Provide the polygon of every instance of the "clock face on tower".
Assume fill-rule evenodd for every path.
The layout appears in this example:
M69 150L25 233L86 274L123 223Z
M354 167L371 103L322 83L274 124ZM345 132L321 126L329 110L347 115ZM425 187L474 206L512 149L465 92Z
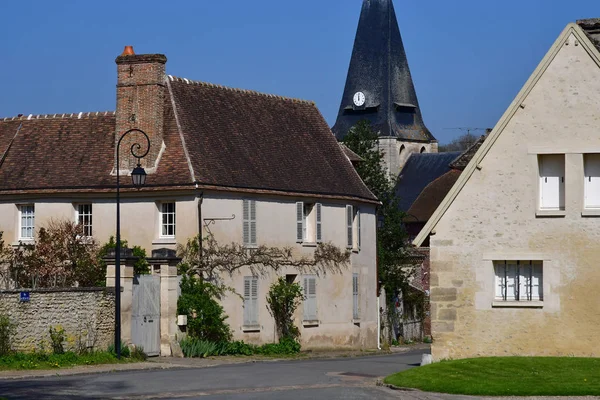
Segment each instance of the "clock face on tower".
M358 107L360 107L364 105L366 100L365 96L363 92L356 92L353 98L354 105Z

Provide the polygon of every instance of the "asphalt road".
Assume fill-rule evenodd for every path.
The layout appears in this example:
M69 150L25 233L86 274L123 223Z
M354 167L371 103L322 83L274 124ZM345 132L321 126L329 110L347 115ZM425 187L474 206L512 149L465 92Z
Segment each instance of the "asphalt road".
M372 400L400 398L400 394L385 388L375 386L375 379L419 365L424 349L401 354L353 358L265 362L217 366L218 367L138 371L33 379L10 380L0 381L0 396L10 399L174 399L178 398L212 400L234 399L238 400L271 399L301 400L327 399Z

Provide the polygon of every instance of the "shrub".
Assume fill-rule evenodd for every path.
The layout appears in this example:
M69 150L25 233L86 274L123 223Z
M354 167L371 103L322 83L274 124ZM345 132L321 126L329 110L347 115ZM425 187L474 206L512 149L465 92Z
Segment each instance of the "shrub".
M301 346L298 342L290 338L282 338L279 343L272 343L259 346L246 343L241 341L217 343L190 337L188 337L180 341L180 345L185 357L195 357L204 358L212 356L231 355L241 355L245 356L258 355L265 355L269 356L276 355L288 355L297 354L300 350Z
M192 276L188 276L184 275L181 282L181 295L178 300L177 312L181 315L188 315L188 320L187 331L190 336L197 339L214 342L228 342L231 338L231 331L229 326L225 321L227 317L224 312L223 307L215 300L220 291L213 285Z
M52 345L53 354L64 354L64 346L63 344L66 338L65 332L63 328L59 325L55 327L50 326L49 331L51 341Z
M120 346L121 348L121 357L125 358L129 358L131 354L130 351L129 347L121 340ZM116 356L116 349L115 351L114 343L111 343L108 347L107 351L115 356Z
M139 246L134 246L131 248L133 256L138 257L138 259L134 265L134 275L142 275L150 273L150 268L149 264L146 259L147 255L145 249ZM103 245L99 248L98 255L100 261L104 267L104 270L106 270L106 265L103 259L108 253L111 250L116 250L116 241L114 237L115 236L111 236L108 242ZM121 249L128 249L128 242L125 240L121 240Z
M304 298L302 289L300 285L296 283L289 283L285 278L280 277L277 282L272 284L268 293L267 298L268 308L275 320L277 331L280 339L290 339L294 341L300 336L300 332L294 323L294 312Z
M195 357L203 358L215 355L217 355L217 344L213 342L190 337L184 339L180 342L180 346L185 356L190 358Z
M142 346L134 346L132 351L131 352L131 359L141 361L146 361L148 357L144 350Z
M7 314L0 314L0 356L6 356L11 352L12 348L12 338L16 331L16 326L11 321Z

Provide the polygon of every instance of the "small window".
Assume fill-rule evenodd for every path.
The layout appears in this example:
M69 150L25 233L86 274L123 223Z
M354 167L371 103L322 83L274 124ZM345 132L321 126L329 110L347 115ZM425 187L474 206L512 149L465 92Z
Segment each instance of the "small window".
M420 151L420 153L425 153L426 152L426 148L423 146Z
M565 204L565 193L564 188L565 178L565 159L564 155L548 154L538 155L539 167L539 208L542 210L564 210Z
M244 310L244 317L243 326L248 327L259 326L258 317L258 277L254 276L249 276L244 278L244 302L243 306Z
M404 144L402 145L401 146L399 150L399 156L403 156L402 155L405 150L405 146Z
M358 251L361 247L361 220L360 209L351 205L346 205L346 212L347 248L352 249Z
M19 239L30 240L34 238L35 230L35 209L34 205L19 205L20 223L20 235Z
M359 304L359 274L354 272L353 277L353 319L356 320L360 319Z
M92 225L92 204L77 204L77 224L81 225L83 232L83 236L88 237L93 236Z
M243 242L244 246L249 247L257 247L257 237L256 214L256 200L243 200Z
M494 261L495 275L495 301L500 302L524 302L543 301L543 269L542 261Z
M316 275L308 275L304 276L303 283L304 299L303 306L304 310L303 317L304 321L318 321L317 308L316 283Z
M585 154L584 157L584 207L587 209L596 209L600 208L600 154Z
M161 238L175 238L176 228L176 210L174 202L166 202L161 204L161 234Z
M312 203L296 202L296 241L299 243L318 243L322 242L322 205L319 203Z

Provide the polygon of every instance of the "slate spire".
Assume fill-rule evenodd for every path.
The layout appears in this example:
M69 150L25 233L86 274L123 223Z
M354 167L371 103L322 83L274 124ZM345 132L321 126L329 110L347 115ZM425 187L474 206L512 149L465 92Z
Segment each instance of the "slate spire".
M429 143L436 141L425 125L423 121L396 17L392 0L363 0L362 9L345 87L336 123L332 129L338 140L342 140L350 128L363 119L370 120L373 128L378 131L380 137L394 137L404 141Z

